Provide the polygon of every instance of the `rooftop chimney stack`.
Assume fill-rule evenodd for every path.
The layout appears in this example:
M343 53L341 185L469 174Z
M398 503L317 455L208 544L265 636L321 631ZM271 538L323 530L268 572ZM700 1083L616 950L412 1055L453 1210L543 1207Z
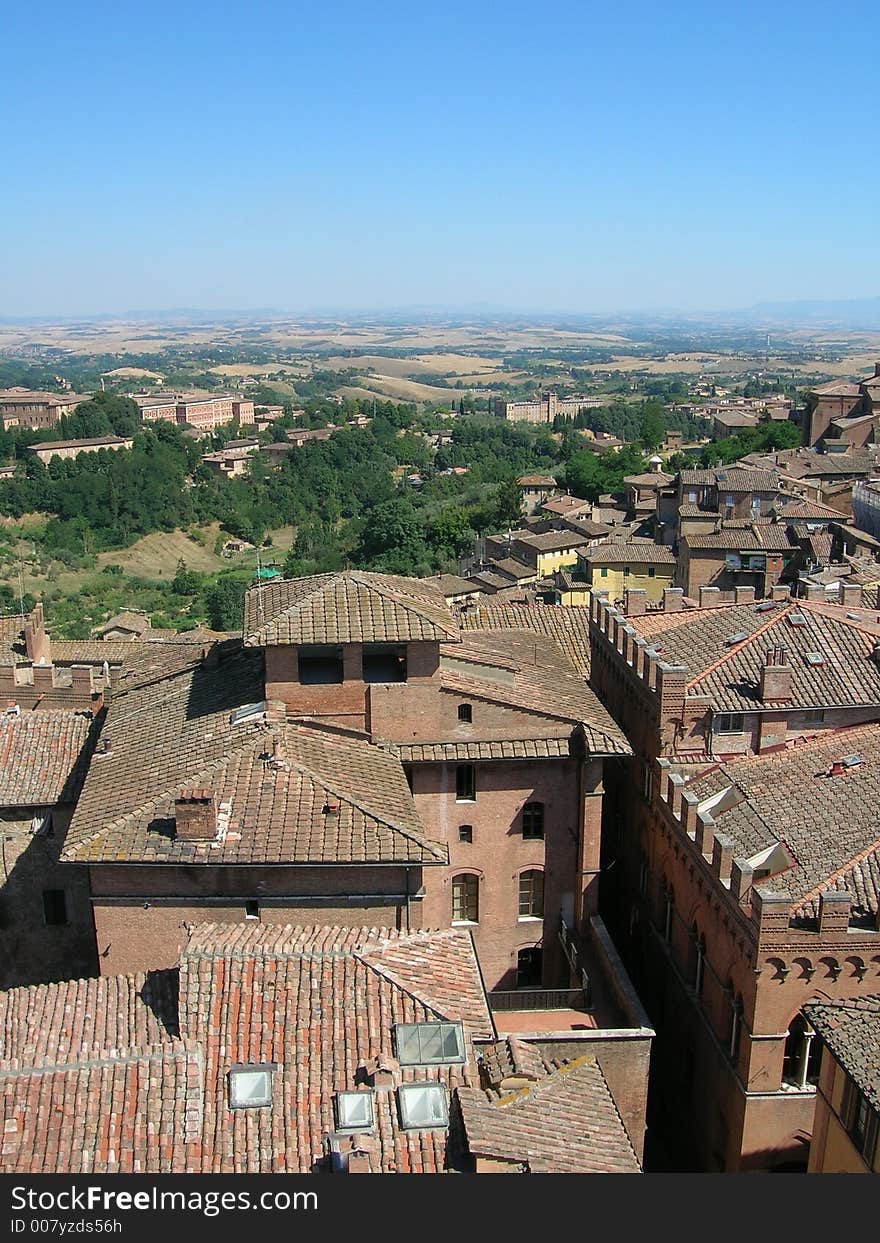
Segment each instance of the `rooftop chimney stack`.
M760 699L765 702L786 702L792 699L792 669L788 662L787 649L781 644L767 651L761 673L760 688Z
M175 802L176 836L178 840L189 841L210 841L216 839L218 831L218 820L216 800L214 791L206 788L182 789Z

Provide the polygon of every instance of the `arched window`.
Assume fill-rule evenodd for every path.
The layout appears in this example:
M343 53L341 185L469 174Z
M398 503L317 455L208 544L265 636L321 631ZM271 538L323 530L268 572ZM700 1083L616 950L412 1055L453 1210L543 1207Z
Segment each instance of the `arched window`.
M472 723L472 705L469 703L460 703L457 712L459 721L468 723Z
M542 871L535 869L522 872L519 877L519 918L543 918L544 912L544 875Z
M529 802L524 805L522 816L522 834L524 839L544 839L544 804L540 802Z
M801 1014L797 1014L790 1024L784 1047L783 1062L783 1081L791 1085L803 1090L818 1083L821 1057L821 1044L815 1038L815 1031Z
M476 923L479 919L479 877L471 873L461 873L452 878L452 923Z

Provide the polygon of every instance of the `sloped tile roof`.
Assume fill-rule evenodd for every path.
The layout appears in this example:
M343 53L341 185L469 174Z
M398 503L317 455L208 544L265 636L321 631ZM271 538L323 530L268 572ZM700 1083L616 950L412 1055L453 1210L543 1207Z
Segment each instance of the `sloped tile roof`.
M396 1070L396 1082L441 1082L449 1092L477 1081L469 1025L491 1040L495 1034L470 935L460 930L406 934L386 930L247 925L201 925L194 929L177 970L163 974L177 1003L175 1019L161 1022L144 999L144 976L14 990L0 998L0 1020L11 1009L15 1018L2 1029L17 1033L14 1056L5 1045L0 1077L7 1123L0 1166L6 1172L310 1172L325 1155L324 1137L335 1131L334 1098L338 1091L356 1089L364 1066L375 1058L394 1066L394 1024L464 1018L467 1064ZM376 1172L440 1172L447 1164L447 1130L404 1131L398 1122L395 1091L373 1093L376 1124L370 1134L356 1137ZM274 1063L271 1107L230 1110L227 1077L231 1065ZM39 1023L49 1033L35 1044L25 1033ZM116 1004L126 1020L102 1013ZM126 1038L130 1045L100 1044Z
M835 1001L813 1001L804 1006L804 1012L833 1056L855 1083L875 1111L880 1113L880 993L856 999Z
M266 646L282 644L330 644L376 642L438 641L457 637L458 629L441 592L431 581L356 571L275 582L250 588L245 598L244 641L247 646Z
M637 633L650 641L667 663L684 665L689 672L688 694L709 697L713 709L723 711L752 711L763 707L759 695L761 671L768 650L776 646L786 647L792 672L791 707L880 706L880 669L872 656L877 637L874 627L848 616L848 608L799 599L774 604L766 600L755 604L629 618ZM812 666L806 659L807 653L821 652L824 663ZM727 640L744 633L745 639L728 646Z
M590 674L590 639L589 635L590 611L589 606L499 604L491 602L480 604L478 609L464 611L459 618L463 631L493 631L526 630L553 641L574 668L587 681Z
M446 863L446 848L426 838L398 758L363 740L284 722L282 713L272 722L261 709L262 685L260 662L243 653L213 668L200 666L118 696L111 705L101 736L112 748L95 754L65 841L62 858L75 862L295 863ZM211 788L220 812L217 838L211 842L181 840L175 834L175 801L182 787ZM236 721L236 710L249 703L255 709L250 719ZM325 812L331 803L339 808L333 815Z
M792 865L758 883L791 897L790 915L815 919L822 890L848 891L855 911L874 918L880 908L880 825L876 813L880 802L880 724L871 724L823 734L811 741L778 752L724 761L698 772L684 787L704 802L724 790L732 791L722 806L711 809L722 832L734 839L736 858L748 859L779 842L785 847ZM851 754L861 755L861 763L834 777L827 775L833 762Z
M75 796L73 788L84 767L84 752L92 721L90 715L47 710L13 716L0 715L0 807L50 806L63 800L71 802Z
M628 542L610 542L597 545L583 550L580 554L581 559L595 565L628 564L663 565L676 565L676 559L670 547L652 543Z
M534 634L527 631L506 630L502 632L471 631L461 643L441 647L441 684L443 688L467 696L509 706L549 722L559 722L558 740L568 742L574 728L582 730L590 750L596 754L631 754L625 736L599 699L552 641L539 642ZM494 662L507 662L513 675L495 680L479 672ZM521 741L532 734L514 734L512 728L505 741Z
M593 1058L583 1057L570 1062L547 1064L541 1077L530 1087L508 1093L472 1087L461 1088L458 1093L470 1154L517 1163L530 1173L640 1173L639 1163L598 1063Z

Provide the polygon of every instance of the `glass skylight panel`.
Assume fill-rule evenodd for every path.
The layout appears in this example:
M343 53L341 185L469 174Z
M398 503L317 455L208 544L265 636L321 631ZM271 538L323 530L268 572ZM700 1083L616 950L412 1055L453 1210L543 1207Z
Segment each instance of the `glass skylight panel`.
M231 1108L252 1108L269 1106L272 1102L272 1073L275 1066L267 1065L244 1065L231 1067L229 1073L229 1103Z
M367 1091L340 1091L336 1095L337 1126L339 1130L368 1130L372 1128L374 1123L373 1094Z
M397 1024L396 1029L397 1056L401 1065L427 1065L460 1064L465 1062L464 1036L461 1023L432 1022L416 1024Z
M418 1083L398 1086L398 1100L402 1127L408 1129L446 1127L448 1123L448 1107L446 1089L441 1083Z

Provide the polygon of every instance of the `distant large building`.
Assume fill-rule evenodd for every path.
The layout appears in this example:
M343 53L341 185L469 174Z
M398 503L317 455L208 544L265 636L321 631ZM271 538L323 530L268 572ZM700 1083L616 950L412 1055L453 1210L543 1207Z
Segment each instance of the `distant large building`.
M507 402L501 399L494 399L493 406L494 413L509 420L552 425L555 417L574 418L583 408L594 408L606 404L602 398L577 395L561 398L552 392L547 392L532 401Z
M56 426L61 417L72 414L78 405L89 400L88 396L70 393L60 394L30 390L20 387L0 390L0 421L4 430L15 427L42 429Z
M122 449L131 449L134 441L130 438L108 435L93 438L61 441L45 441L29 447L31 453L45 463L56 457L64 459L71 459L83 453L90 453L106 450L116 451Z
M872 377L859 382L835 381L812 390L809 394L802 424L803 444L812 446L831 441L831 446L838 444L844 448L848 445L860 446L877 441L877 426L880 419L880 362L877 362Z
M133 394L132 398L137 404L145 421L166 421L179 424L186 424L202 430L210 430L237 420L240 425L253 425L255 420L253 400L245 400L227 393L214 394L192 393L187 394L155 393L151 394Z

